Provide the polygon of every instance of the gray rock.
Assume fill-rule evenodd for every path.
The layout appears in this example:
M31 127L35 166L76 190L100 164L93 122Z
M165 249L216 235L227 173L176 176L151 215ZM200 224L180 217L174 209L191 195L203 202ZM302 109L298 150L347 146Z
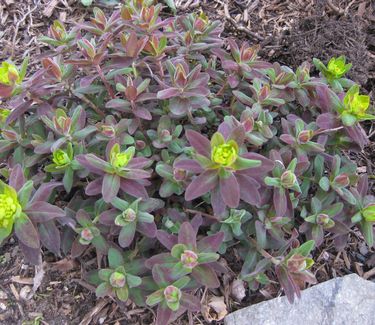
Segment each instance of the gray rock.
M294 304L290 304L285 296L266 301L237 311L230 314L225 318L225 325L375 325L375 283L365 280L355 274L351 274L340 278L333 279L323 283L314 286L303 291L301 299L296 299Z

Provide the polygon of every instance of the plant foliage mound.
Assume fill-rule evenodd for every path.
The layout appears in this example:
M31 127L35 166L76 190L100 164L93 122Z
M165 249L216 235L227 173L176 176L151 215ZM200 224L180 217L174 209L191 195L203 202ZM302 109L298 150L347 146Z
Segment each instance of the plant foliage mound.
M263 61L257 55L258 47L220 37L222 27L219 21L210 21L203 13L167 18L160 15L162 6L147 0L134 0L126 3L109 17L96 7L89 22L77 24L69 30L60 21L55 21L42 41L51 47L41 60L41 68L31 75L27 75L27 58L20 67L6 61L0 66L1 126L0 150L3 180L0 184L0 242L15 234L27 261L33 264L41 263L43 247L58 256L69 255L76 259L85 254L97 255L98 270L87 270L86 280L96 285L97 297L111 296L121 301L130 300L139 306L157 306L157 324L166 324L186 311L200 311L199 288L219 288L225 259L235 249L243 263L239 278L248 282L250 290L256 290L272 281L278 281L291 302L305 282L316 283L310 268L314 263L309 253L327 238L331 239L338 250L344 249L350 232L358 228L369 246L374 245L375 199L368 194L368 177L357 173L357 166L343 154L344 150L361 150L369 140L359 122L375 118L369 111L369 97L361 94L360 87L344 76L350 68L344 57L332 58L326 65L317 59L312 60L320 76L310 76L310 64L304 63L294 71L288 67Z

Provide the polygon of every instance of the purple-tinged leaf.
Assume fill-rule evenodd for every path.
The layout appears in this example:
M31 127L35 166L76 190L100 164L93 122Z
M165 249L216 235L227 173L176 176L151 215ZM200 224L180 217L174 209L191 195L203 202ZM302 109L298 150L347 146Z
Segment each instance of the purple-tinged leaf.
M16 218L14 226L15 233L18 239L26 246L34 249L38 249L40 248L39 237L38 233L36 229L31 221L27 216L27 215L23 213L17 218Z
M90 162L87 158L87 155L76 155L75 159L81 166L87 169L91 172L99 175L103 175L105 167L108 167L109 164L101 159L91 154L90 155Z
M201 173L203 172L203 168L201 166L197 161L190 159L182 159L180 160L179 160L174 163L174 168L176 168L189 171L195 173Z
M201 215L201 214L197 213L199 214L196 214L190 222L190 223L196 234L198 233L199 228L202 224L203 223L203 219Z
M157 97L159 100L172 98L173 97L179 96L181 94L179 89L177 88L169 88L167 89L158 91L157 96Z
M105 211L100 214L99 219L100 223L110 226L114 225L115 218L121 213L116 209L111 209Z
M289 195L290 194L286 193L286 190L282 188L275 188L273 192L273 201L275 212L277 217L283 217L287 210L287 195Z
M203 195L207 193L211 190L216 186L217 186L219 180L217 172L217 170L207 170L195 178L193 180L189 185L186 190L185 195L185 200L190 201Z
M240 198L240 190L239 185L236 178L233 173L230 173L229 176L225 177L220 177L220 191L222 198L226 205L232 208L236 208L239 204Z
M236 178L240 187L240 198L246 202L252 205L258 206L260 204L261 200L260 194L258 189L260 188L260 184L257 181L250 177L245 175L237 174L236 173Z
M56 255L60 256L60 247L61 243L60 232L53 221L49 221L43 223L38 226L41 243L50 251Z
M197 247L199 252L216 252L218 251L220 246L223 242L224 238L224 232L220 231L215 234L205 237L199 241L198 240Z
M145 167L147 167L153 162L149 159L142 157L135 157L128 163L127 168L136 169L141 169Z
M141 179L145 179L150 177L152 172L140 169L128 169L130 170L125 170L125 174L124 172L125 178L130 179L136 180Z
M134 222L130 222L132 223L129 223L125 226L122 227L118 237L119 245L124 248L129 247L134 239L136 227L136 223Z
M185 244L186 246L195 248L196 246L196 237L197 233L196 232L193 228L190 223L186 222L184 222L180 227L180 229L178 235L178 243L181 244Z
M211 190L211 204L215 215L221 215L225 212L226 206L226 205L222 199L219 186L218 186Z
M106 203L110 203L117 195L120 188L120 178L118 175L114 174L105 174L103 178L102 187L102 193L103 199Z
M26 209L25 208L25 212L30 218L33 222L41 223L49 221L53 219L63 217L65 216L65 212L60 208L49 203L42 201L37 201L28 205Z
M207 157L208 158L210 158L211 152L211 147L210 142L207 138L195 131L191 130L187 130L186 132L186 136L191 146L195 149L197 153Z
M221 285L216 274L209 266L210 265L199 265L193 268L192 275L197 282L209 288L217 288Z
M134 180L128 179L121 179L120 186L121 189L126 193L136 198L141 198L146 199L149 197L145 188L141 183Z
M15 189L18 192L22 187L26 181L22 168L20 164L16 164L12 169L9 178L9 185Z
M149 223L143 222L138 222L137 225L136 229L145 236L149 238L153 238L156 236L157 228L154 222Z
M284 290L285 294L287 297L289 302L293 304L295 293L299 298L300 296L300 290L298 286L293 280L288 271L282 266L275 266L275 271L280 284Z
M164 246L169 250L171 250L173 246L177 244L178 242L178 237L174 235L170 234L163 230L158 230L156 234L156 236L160 243Z
M34 248L27 246L20 241L19 240L18 244L25 258L26 263L28 263L32 265L41 265L42 263L42 259L41 252L40 248Z
M316 122L318 126L319 127L323 129L328 129L335 128L340 126L339 119L334 115L330 113L323 113L318 116Z
M200 311L201 307L201 303L198 297L192 295L187 293L183 292L180 301L181 305L188 310L194 312Z
M103 177L100 177L91 182L86 186L85 191L86 195L90 196L94 196L100 194L102 190Z
M24 102L12 109L11 113L9 115L6 120L6 124L10 125L9 124L15 121L21 116L27 112L31 106L33 102L33 100L29 100L25 102ZM1 98L1 93L0 96Z
M170 255L170 253L160 253L162 254L155 255L146 260L145 264L147 268L152 269L154 265L159 264L161 265L166 264L174 264L177 262L176 258Z
M155 325L164 325L169 324L170 320L172 316L173 311L170 309L169 309L167 305L163 303L164 304L159 304L157 310L157 315L155 323Z
M85 245L82 245L79 241L79 237L73 241L71 251L71 256L72 258L76 258L82 255L84 251L89 247Z
M366 174L362 174L364 175L361 175L358 182L357 189L359 193L362 197L365 197L367 195L368 191L368 175Z

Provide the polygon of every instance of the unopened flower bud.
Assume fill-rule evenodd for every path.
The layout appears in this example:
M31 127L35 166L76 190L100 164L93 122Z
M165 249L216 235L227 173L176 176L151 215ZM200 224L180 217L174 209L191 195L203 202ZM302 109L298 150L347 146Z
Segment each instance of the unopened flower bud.
M305 130L301 131L298 135L298 139L299 143L305 143L309 141L313 137L313 133L315 133L311 130Z
M175 168L173 170L173 175L175 180L178 181L183 181L186 177L186 171L181 169Z
M350 181L350 180L347 174L343 173L335 177L333 183L334 181L334 184L340 187L345 187L349 185Z
M168 285L164 290L164 294L165 300L169 303L177 303L180 299L182 294L180 289L172 285Z
M126 282L126 278L124 274L119 272L115 272L113 273L112 273L109 280L112 287L117 288L121 288L125 286Z
M162 140L168 140L168 139L170 136L170 131L166 129L165 129L161 131L161 136Z
M330 221L330 217L326 214L319 214L318 213L316 221L317 219L317 224L322 225L326 225Z
M87 242L91 242L91 241L94 237L93 233L92 233L91 229L87 228L85 228L81 231L81 235L80 233L82 239Z
M242 121L242 124L245 130L245 132L251 132L253 130L254 126L254 119L252 117L248 117L243 123Z
M190 250L185 250L181 255L181 261L184 266L191 269L198 265L198 255L194 252Z
M280 179L281 181L281 185L285 188L291 188L295 185L297 181L297 177L296 176L292 171L288 170L282 174Z
M100 126L100 132L105 136L111 138L115 136L115 130L113 126L112 125L108 125L104 124Z
M136 140L135 142L135 146L136 150L142 150L146 147L146 143L142 140Z

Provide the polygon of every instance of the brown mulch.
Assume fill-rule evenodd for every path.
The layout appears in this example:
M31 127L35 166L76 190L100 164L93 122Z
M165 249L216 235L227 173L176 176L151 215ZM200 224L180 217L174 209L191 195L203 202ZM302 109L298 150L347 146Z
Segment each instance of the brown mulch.
M236 37L254 44L259 43L262 47L261 55L271 61L277 61L295 68L304 61L316 57L326 61L329 57L343 54L354 64L349 76L364 87L375 103L375 2L367 0L175 0L180 13L202 10L211 18L225 21L225 35ZM83 324L152 324L153 311L128 305L118 305L110 299L97 300L92 292L80 282L81 267L77 262L66 259L59 262L52 256L46 254L44 268L46 273L38 290L31 296L34 270L24 264L14 239L0 249L0 324ZM60 19L69 25L85 19L92 9L82 7L79 0L0 0L0 61L10 58L19 64L26 55L31 56L31 70L37 69L38 56L46 49L38 40L39 36L46 34L48 27L54 19ZM375 254L366 247L358 233L352 232L347 250L337 253L328 239L316 254L315 272L319 282L354 272L367 279L375 279ZM204 304L212 294L224 297L229 312L245 306L280 294L280 290L272 284L255 293L247 291L247 297L240 304L230 297L235 273L230 271L223 279L223 287L213 292L199 292ZM357 161L361 172L367 171L373 180L375 167L375 145L373 141L364 151L353 156ZM203 316L187 315L175 324L207 324ZM237 254L234 249L231 253L230 267L236 271L239 266ZM375 141L375 125L367 122L366 127L371 140ZM215 317L215 311L209 310L210 316Z

